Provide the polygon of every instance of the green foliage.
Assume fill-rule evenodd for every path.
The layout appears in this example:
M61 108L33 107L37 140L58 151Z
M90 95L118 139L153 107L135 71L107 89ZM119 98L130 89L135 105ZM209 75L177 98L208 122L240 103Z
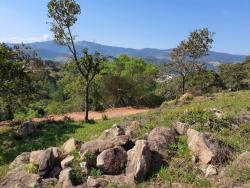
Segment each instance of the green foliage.
M38 171L38 166L34 164L30 163L28 164L26 164L25 167L25 171L27 171L29 173L37 173Z
M85 178L86 178L85 175L86 174L84 174L79 170L72 169L70 172L70 179L73 185L74 186L75 186L79 185L83 183Z
M99 177L103 175L103 172L99 169L95 168L91 168L90 175L90 176Z
M84 157L86 160L87 161L92 161L96 159L96 155L92 152L89 151L85 153L87 154L84 155Z

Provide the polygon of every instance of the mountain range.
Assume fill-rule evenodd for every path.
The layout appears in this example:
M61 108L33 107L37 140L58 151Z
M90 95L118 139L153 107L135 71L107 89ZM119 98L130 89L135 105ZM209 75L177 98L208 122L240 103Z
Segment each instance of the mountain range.
M104 55L113 56L117 56L121 54L126 54L130 56L140 57L147 59L151 62L157 64L169 62L172 49L165 49L167 50L149 48L139 49L127 48L110 46L86 41L77 41L76 44L77 53L81 56L81 49L88 48L91 53L97 51ZM61 46L57 44L53 41L47 41L43 42L37 42L25 44L28 46L33 48L38 54L42 59L59 61L63 62L69 58L71 54L66 46ZM222 53L213 51L210 51L208 56L205 57L201 60L212 65L217 65L223 63L231 63L240 62L244 60L246 56L244 55L235 55L226 53Z

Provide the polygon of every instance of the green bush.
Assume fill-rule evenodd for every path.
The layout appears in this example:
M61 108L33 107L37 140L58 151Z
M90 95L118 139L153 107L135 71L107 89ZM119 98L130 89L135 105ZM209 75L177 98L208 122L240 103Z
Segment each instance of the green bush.
M29 173L37 173L38 171L38 166L34 164L30 163L28 164L26 164L25 167L25 171L27 171Z
M99 177L103 175L103 173L100 169L96 168L91 168L90 175L95 177Z
M76 186L82 184L84 182L85 174L83 174L80 170L72 169L70 172L70 180L71 180L73 185Z

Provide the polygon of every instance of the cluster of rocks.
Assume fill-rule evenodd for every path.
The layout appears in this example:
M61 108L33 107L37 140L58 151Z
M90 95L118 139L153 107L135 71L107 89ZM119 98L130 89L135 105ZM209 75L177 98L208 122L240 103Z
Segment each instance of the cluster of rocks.
M145 135L143 139L136 139L137 132L143 127L139 122L133 122L126 125L113 125L111 129L105 130L98 139L83 143L72 138L66 141L61 148L52 147L47 149L23 153L17 157L10 165L10 170L0 183L0 187L6 188L13 187L25 188L26 187L44 187L55 186L59 188L88 187L92 188L109 186L110 182L118 187L125 185L133 186L138 182L144 181L149 173L157 168L167 164L171 158L171 154L167 151L171 145L175 143L179 135L186 135L188 147L191 152L194 166L199 168L207 178L218 174L218 168L230 159L231 148L219 140L215 139L209 134L196 131L189 124L180 122L175 122L173 128L159 127L154 128L152 131ZM77 161L78 168L85 178L79 185L74 183L71 177L71 173L75 168L71 165ZM96 177L90 172L94 169L98 169L103 173ZM31 172L27 170L27 165L32 165L37 168L35 172ZM74 154L76 150L79 154L80 158L76 160ZM26 122L27 126L32 126Z

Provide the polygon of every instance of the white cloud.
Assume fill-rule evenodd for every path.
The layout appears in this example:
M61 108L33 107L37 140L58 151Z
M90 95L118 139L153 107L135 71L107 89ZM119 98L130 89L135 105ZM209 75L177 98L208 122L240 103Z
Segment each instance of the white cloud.
M1 38L0 39L1 42L10 43L25 43L40 42L51 40L51 37L49 35L45 34L44 35L36 36L29 37L25 38L18 37L16 36Z

